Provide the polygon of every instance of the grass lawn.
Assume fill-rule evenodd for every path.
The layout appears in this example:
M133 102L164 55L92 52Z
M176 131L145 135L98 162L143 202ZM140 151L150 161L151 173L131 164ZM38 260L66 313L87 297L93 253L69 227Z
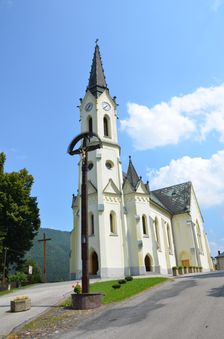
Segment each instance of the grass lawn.
M11 293L12 293L21 289L27 289L32 287L36 285L37 284L28 284L30 285L25 285L20 287L14 288L13 289L0 291L0 296L5 295Z
M11 290L2 290L4 291L0 291L0 296L8 294L12 292Z
M117 284L119 280L108 281L102 282L98 282L90 285L90 292L100 292L104 294L103 300L103 304L107 304L113 302L120 301L126 299L143 291L150 288L151 287L166 281L170 279L162 277L153 277L151 278L140 278L134 279L131 281L129 281L125 284L121 284L121 288L117 289L112 288L112 285Z

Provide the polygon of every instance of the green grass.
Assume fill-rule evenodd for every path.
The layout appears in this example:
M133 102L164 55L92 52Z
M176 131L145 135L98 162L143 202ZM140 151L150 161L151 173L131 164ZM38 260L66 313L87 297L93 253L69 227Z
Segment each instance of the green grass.
M16 288L17 287L13 288L14 289L0 291L0 296L12 293L19 290L23 289L27 289L32 287L38 284L28 284L30 285L26 285Z
M0 291L0 296L5 295L13 292L10 290L2 290L4 291Z
M135 279L131 281L129 281L125 284L124 285L123 283L119 289L114 289L113 290L112 285L117 283L117 280L102 282L98 282L90 285L90 292L100 292L104 294L103 300L103 304L108 304L108 303L120 301L128 298L154 286L161 283L166 281L170 279L166 278L160 277L153 277L151 278L143 278Z

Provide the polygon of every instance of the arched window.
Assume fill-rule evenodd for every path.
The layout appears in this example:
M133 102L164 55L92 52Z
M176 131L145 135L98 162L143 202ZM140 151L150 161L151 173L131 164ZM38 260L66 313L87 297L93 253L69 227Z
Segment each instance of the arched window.
M156 239L158 247L159 249L160 247L160 239L159 228L159 224L157 216L155 219L155 231Z
M89 132L93 132L93 124L92 117L89 117L88 120L88 130Z
M110 132L109 129L109 118L108 116L104 116L103 120L104 130L104 136L108 137L110 136L109 133Z
M94 227L94 214L90 212L89 223L89 235L94 235L95 232Z
M142 225L143 235L147 235L148 234L147 229L147 220L145 215L143 215L142 218Z
M203 252L203 248L202 246L201 233L200 227L197 220L196 222L196 228L198 243L199 249L202 254Z
M110 233L113 234L117 234L116 223L116 216L114 212L112 211L110 214Z
M167 225L167 235L168 245L169 249L173 248L171 246L171 239L170 228L168 224Z

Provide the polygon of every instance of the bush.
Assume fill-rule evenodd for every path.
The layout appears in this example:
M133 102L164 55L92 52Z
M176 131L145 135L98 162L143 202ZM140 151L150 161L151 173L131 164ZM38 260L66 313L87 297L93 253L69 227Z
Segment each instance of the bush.
M115 284L111 286L113 287L111 288L118 289L122 286L119 284Z
M14 275L10 275L9 277L9 281L12 282L17 282L22 283L27 281L27 275L23 272L18 272L20 271L16 272Z
M82 289L79 283L76 283L76 285L73 285L73 288L75 289L73 289L76 294L81 294L82 290Z
M133 277L131 276L126 276L125 279L127 281L132 281L133 279Z
M27 281L29 284L40 283L42 282L42 275L41 270L38 264L32 259L27 259L25 262L20 265L19 270L22 272L29 275L27 277L28 281ZM32 274L28 274L29 268L29 266L32 266Z
M118 283L121 284L125 284L127 281L124 279L120 279L122 280L118 280Z

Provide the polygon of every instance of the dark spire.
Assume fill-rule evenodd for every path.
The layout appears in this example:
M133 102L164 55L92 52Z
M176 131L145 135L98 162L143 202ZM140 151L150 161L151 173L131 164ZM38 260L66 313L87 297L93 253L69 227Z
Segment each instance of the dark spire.
M141 177L139 177L135 169L131 160L131 156L129 156L129 164L127 173L126 177L127 179L134 189L136 189L138 183L141 179Z
M100 96L104 91L106 89L108 89L107 86L106 82L100 54L98 42L98 39L97 39L93 58L92 63L89 81L87 88L96 98Z

